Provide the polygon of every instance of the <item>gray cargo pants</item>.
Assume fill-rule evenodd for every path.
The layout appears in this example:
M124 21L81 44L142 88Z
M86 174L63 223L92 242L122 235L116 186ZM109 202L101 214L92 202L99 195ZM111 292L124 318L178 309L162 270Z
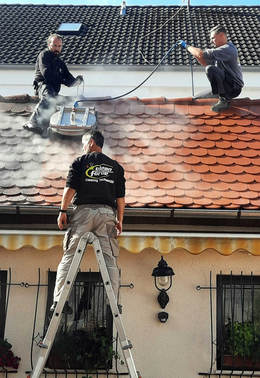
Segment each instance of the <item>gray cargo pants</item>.
M40 128L43 130L47 129L49 126L51 116L55 113L56 109L57 101L57 97L58 93L51 87L46 85L47 84L40 84L39 87L38 92L40 100L39 102L36 106L30 118L29 122L30 122L35 126Z
M119 248L117 238L116 219L114 211L110 206L102 205L79 205L74 211L67 231L64 237L63 246L64 253L61 261L58 267L54 292L54 301L58 302L61 292L63 286L75 252L81 237L87 232L93 232L98 237L100 244L116 298L118 297L119 283L119 272L116 259L119 254Z

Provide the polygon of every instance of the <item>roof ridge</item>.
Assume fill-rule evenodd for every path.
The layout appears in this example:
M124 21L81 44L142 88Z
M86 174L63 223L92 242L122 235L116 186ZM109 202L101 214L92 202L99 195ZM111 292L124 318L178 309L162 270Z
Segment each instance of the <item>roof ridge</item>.
M115 100L111 99L105 100L101 103L106 103L112 101L115 103L130 102L137 102L141 103L145 105L153 105L176 104L182 105L210 104L216 102L216 99L212 98L206 98L196 99L192 97L187 97L167 98L163 96L159 97L144 98L140 98L136 96L132 97L127 97ZM13 103L23 103L38 102L38 96L32 96L28 94L22 94L20 95L14 95L4 96L0 95L0 102ZM251 99L247 97L236 98L232 100L232 103L236 105L260 105L260 99ZM71 96L62 96L65 98L71 98ZM92 101L95 102L95 100Z

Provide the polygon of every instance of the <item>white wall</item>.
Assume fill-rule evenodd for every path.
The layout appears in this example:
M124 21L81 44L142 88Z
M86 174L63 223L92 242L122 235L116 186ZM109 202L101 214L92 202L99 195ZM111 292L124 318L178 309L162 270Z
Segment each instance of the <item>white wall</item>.
M117 70L115 69L111 70L91 67L84 70L81 68L71 70L74 75L83 74L85 81L85 88L84 95L88 97L97 96L117 96L125 93L131 90L141 83L152 71ZM156 71L147 82L138 89L129 95L128 97L136 96L140 98L163 97L169 98L188 97L192 97L191 73L188 71L175 70L171 68L171 71ZM32 84L33 78L33 69L8 69L0 68L0 95L5 96L23 94L33 94ZM244 74L245 86L240 97L248 97L252 99L260 99L259 72L245 72ZM209 83L203 71L196 70L194 73L194 91L195 95L204 90L209 88ZM76 88L69 88L63 87L60 94L76 96L78 93ZM78 92L82 95L82 86Z

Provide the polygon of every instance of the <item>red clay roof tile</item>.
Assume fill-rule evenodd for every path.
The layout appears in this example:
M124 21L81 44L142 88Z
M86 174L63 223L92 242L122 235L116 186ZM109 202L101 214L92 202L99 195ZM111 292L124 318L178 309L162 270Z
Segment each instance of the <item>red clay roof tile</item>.
M215 165L217 162L217 158L212 156L207 156L205 157L201 157L200 159L201 163L208 165Z
M224 173L228 171L228 168L225 166L219 166L215 165L217 166L210 166L209 168L210 172L219 174Z
M205 165L196 165L193 167L193 171L199 173L205 173L210 171L210 170L209 166Z
M206 156L207 154L207 149L203 148L200 148L196 149L193 151L192 152L193 155L198 156Z
M183 177L185 181L192 182L197 182L201 181L201 175L197 173L193 172L189 172L191 173L184 173Z
M53 188L41 188L40 190L39 188L39 193L40 195L48 197L49 196L55 196L57 193L57 189Z
M235 165L233 165L226 168L227 173L228 172L234 174L239 174L245 171L243 166Z
M171 116L174 112L174 104L164 103L166 104L160 105L160 114L167 115L167 114L171 114Z
M251 183L255 181L256 181L260 182L260 177L248 174L241 174L239 177L239 181L243 183Z
M45 199L47 203L48 204L52 205L53 204L58 204L56 205L60 204L61 200L61 196L59 195L55 195L57 196L49 196L45 198Z
M240 198L242 197L235 199L233 201L234 205L240 206L244 206L249 204L250 203L248 199L244 198Z
M224 198L235 199L240 198L241 196L241 194L237 192L233 191L229 191L231 190L223 192L222 191L222 195Z
M200 160L201 162L203 158L202 158L195 156L186 156L188 157L183 157L183 162L190 165L195 165L199 163L200 163Z

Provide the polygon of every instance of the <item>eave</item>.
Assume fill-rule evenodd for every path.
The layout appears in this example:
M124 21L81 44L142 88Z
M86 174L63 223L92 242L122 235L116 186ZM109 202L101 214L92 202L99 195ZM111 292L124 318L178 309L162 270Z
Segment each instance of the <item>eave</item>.
M258 233L260 222L260 211L256 210L246 210L234 209L230 210L208 209L195 209L145 208L131 208L127 207L125 211L124 226L124 231L136 232L140 231L147 232L211 232L216 233L218 232L227 233L231 232L236 233ZM57 207L45 206L0 206L0 229L5 230L15 229L20 230L57 230L57 226L56 221L58 213Z

